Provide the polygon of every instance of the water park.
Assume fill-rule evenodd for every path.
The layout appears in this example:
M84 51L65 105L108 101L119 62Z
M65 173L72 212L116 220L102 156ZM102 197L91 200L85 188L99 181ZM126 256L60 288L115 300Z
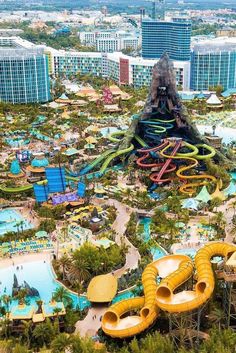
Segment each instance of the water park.
M234 329L236 321L236 245L235 235L236 213L236 159L231 138L228 146L221 135L209 129L203 134L198 122L191 118L176 88L173 66L167 55L163 55L154 68L152 81L146 101L131 115L127 110L123 116L108 115L106 108L100 118L78 113L73 109L87 109L91 97L81 89L80 95L87 104L68 98L64 92L56 101L56 108L47 107L21 129L13 124L1 133L0 172L0 321L8 328L0 334L0 339L10 339L18 344L20 335L30 351L49 348L62 337L70 339L76 335L90 339L100 352L121 352L125 345L130 353L134 344L143 345L144 340L157 334L159 341L170 346L169 352L175 352L184 347L194 352L210 343L213 328L220 334L225 329ZM135 97L116 86L109 86L91 104L117 105L120 112L123 100L129 106ZM36 341L25 338L26 326ZM46 331L55 333L47 337Z

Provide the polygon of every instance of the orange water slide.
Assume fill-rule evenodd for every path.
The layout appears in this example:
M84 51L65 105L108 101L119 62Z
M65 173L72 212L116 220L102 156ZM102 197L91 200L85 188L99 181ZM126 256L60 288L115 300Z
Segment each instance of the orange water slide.
M176 140L176 142L174 142L173 149L171 153L167 159L162 166L161 170L159 172L151 174L150 179L155 183L159 184L170 181L172 179L168 178L162 178L164 174L170 173L176 169L176 167L172 162L173 157L177 154L178 150L181 148L182 144L182 140ZM172 146L172 142L169 142L165 148L160 152L160 155L163 156L163 154L162 152ZM166 154L165 157L166 159Z

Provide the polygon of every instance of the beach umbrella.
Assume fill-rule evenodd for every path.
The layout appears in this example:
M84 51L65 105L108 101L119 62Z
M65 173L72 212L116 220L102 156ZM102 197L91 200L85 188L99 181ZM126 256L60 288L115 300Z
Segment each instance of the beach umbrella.
M176 227L181 228L185 227L185 223L181 222L176 222L175 225Z
M48 233L45 231L39 231L35 233L35 235L38 239L43 238L47 238L48 237Z

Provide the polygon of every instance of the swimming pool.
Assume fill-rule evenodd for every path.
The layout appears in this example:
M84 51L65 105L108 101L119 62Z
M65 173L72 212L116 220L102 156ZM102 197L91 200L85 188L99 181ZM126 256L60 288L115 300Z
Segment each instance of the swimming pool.
M13 209L5 209L0 211L0 236L5 234L8 232L17 232L19 227L19 230L23 230L32 229L33 225L23 217L20 213Z
M186 248L184 249L180 249L176 250L176 254L180 254L189 256L193 258L194 258L197 252L197 250L192 248Z
M235 137L236 129L232 128L223 127L219 125L219 126L216 127L216 131L215 132L217 136L222 137L222 141L227 144L231 142L236 140ZM212 133L212 126L206 125L197 125L198 130L199 128L200 133L204 134L206 132Z
M141 218L139 225L140 224L144 226L142 235L144 240L144 242L148 242L150 239L150 232L151 218L147 217L145 217ZM151 248L151 251L153 258L154 261L159 259L166 255L166 254L162 248L157 244Z
M103 137L107 137L110 134L118 131L122 131L116 127L103 127L105 128L101 128L100 131ZM123 126L123 128L121 125L121 129L123 130L127 129L127 126Z
M50 263L42 261L35 261L33 262L23 263L18 265L19 269L17 271L16 266L12 266L0 269L0 295L6 294L12 296L12 290L14 275L15 274L17 278L19 285L21 285L26 281L30 287L33 287L38 290L41 300L47 305L51 301L53 293L62 285L54 279L54 275L51 269ZM74 307L78 307L82 310L90 305L90 303L85 296L78 296L73 293L68 291L69 294L73 302ZM30 304L36 308L37 308L36 300L39 299L35 297L30 300ZM18 303L17 300L13 300L11 304L11 308L19 304ZM21 266L23 267L21 270Z

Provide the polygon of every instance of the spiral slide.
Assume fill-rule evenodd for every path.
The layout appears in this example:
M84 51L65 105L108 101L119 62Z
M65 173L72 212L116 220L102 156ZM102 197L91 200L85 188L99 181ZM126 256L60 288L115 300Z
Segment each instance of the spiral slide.
M149 157L151 153L156 152L157 152L167 146L168 142L166 141L165 141L158 146L151 148L143 148L136 151L143 154L143 156L142 156L136 160L136 164L140 167L145 168L149 168L158 167L163 165L163 163L144 163L144 159L145 160Z
M150 177L151 180L157 184L160 184L165 182L170 181L170 178L166 178L164 179L162 178L164 174L169 173L175 170L176 168L176 166L172 164L171 166L172 161L171 157L175 156L182 145L182 140L178 140L178 138L174 143L173 150L171 153L170 158L168 158L162 166L161 170L157 173L153 173ZM163 150L163 151L171 146L171 144L170 142ZM163 156L162 151L161 151L160 155Z
M202 160L212 158L215 154L215 150L211 146L205 145L200 145L194 146L184 141L183 146L190 148L193 152L182 153L178 153L175 155L169 155L165 153L166 151L172 143L170 139L170 145L165 147L161 152L160 150L160 155L165 158L173 160L174 159L182 159L190 162L190 164L186 166L183 166L178 169L176 173L180 180L185 180L185 181L197 179L203 181L199 181L191 183L187 183L181 186L179 190L185 194L191 195L195 192L195 188L202 185L206 185L209 181L207 179L212 181L216 183L217 179L213 176L207 174L191 175L185 175L184 173L197 166L198 164L198 160ZM198 147L201 147L210 152L205 155L200 155L199 152Z
M220 242L215 242L205 246L197 252L195 259L195 268L197 276L197 282L193 291L181 291L175 294L175 290L179 287L195 274L193 261L187 256L183 255L172 255L166 256L148 265L145 269L142 276L142 282L144 290L144 297L138 297L122 301L111 306L104 315L102 321L102 328L105 333L112 337L121 338L131 337L140 333L149 328L156 320L160 309L173 313L187 312L196 309L206 302L212 295L215 284L214 274L211 265L211 258L215 256L221 256L227 259L236 252L236 247L232 245ZM133 315L127 315L131 311L139 311L139 314ZM157 275L162 279L159 285L157 283Z

